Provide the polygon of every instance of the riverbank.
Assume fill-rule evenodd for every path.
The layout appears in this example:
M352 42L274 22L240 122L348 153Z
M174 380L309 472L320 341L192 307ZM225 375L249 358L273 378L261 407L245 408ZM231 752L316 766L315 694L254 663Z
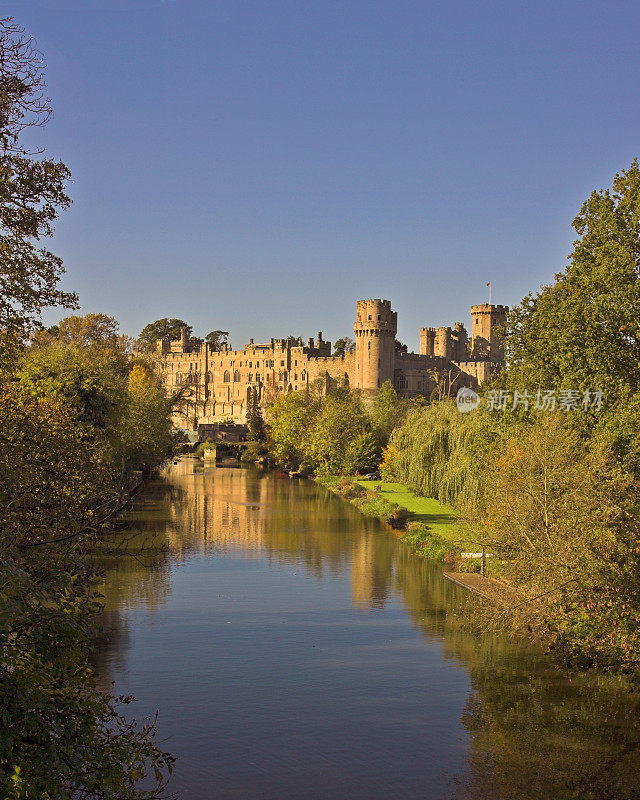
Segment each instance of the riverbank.
M380 519L396 531L403 542L418 555L446 563L459 563L460 552L468 547L459 518L454 509L433 498L417 496L402 484L383 481L372 481L342 476L317 476L315 480L323 486L356 506L364 515Z

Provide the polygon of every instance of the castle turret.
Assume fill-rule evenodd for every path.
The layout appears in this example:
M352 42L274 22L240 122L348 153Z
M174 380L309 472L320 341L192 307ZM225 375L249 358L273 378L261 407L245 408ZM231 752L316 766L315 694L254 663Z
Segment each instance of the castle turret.
M472 351L474 359L490 361L494 363L502 363L504 359L504 329L509 306L489 304L478 304L471 307L472 327Z
M423 355L433 356L434 354L435 337L436 333L435 328L423 327L420 329L419 344L419 352Z
M354 326L356 345L356 387L365 390L379 389L387 379L393 382L395 361L395 340L397 329L397 313L391 310L390 300L357 300L357 317Z

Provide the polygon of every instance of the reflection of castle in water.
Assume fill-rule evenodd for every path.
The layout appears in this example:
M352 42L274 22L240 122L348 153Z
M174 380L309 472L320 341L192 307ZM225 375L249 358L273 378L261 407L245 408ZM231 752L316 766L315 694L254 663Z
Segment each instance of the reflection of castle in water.
M100 651L101 673L108 686L108 662L113 663L114 653L127 647L126 628L118 619L120 610L143 604L153 610L170 593L171 563L193 554L219 551L248 558L259 557L282 563L302 564L315 576L350 571L352 604L359 608L381 609L394 597L400 598L409 616L425 636L438 638L446 658L462 666L470 674L471 690L461 721L472 740L467 776L451 796L459 800L521 800L593 798L624 800L640 796L640 738L636 724L640 707L639 695L630 695L615 680L594 682L590 676L566 676L536 650L528 650L504 636L472 636L460 622L461 593L442 579L439 567L415 556L378 522L364 518L356 509L309 482L296 482L237 469L200 468L190 459L172 467L165 480L150 485L132 513L132 534L125 538L131 550L132 536L158 550L154 568L143 567L136 559L120 559L105 589L109 643Z
M245 557L263 557L283 563L300 562L311 572L319 576L326 571L350 570L353 605L357 607L383 608L393 590L402 592L409 568L417 569L422 575L414 584L437 589L441 604L446 603L458 590L441 583L438 568L422 560L411 559L411 566L405 561L409 551L376 520L364 517L352 506L327 496L324 490L309 482L297 482L245 470L209 467L199 468L191 460L184 460L170 471L171 484L180 489L170 507L170 520L166 527L167 542L171 553L218 550L241 553ZM424 571L433 573L433 579L425 580Z

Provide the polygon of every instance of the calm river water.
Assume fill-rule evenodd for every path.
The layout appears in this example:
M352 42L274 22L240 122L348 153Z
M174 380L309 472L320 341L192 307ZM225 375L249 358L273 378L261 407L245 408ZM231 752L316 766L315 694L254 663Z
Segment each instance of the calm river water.
M186 458L148 486L128 516L121 546L137 555L106 560L104 629L107 637L98 655L102 684L114 683L116 694L135 694L138 702L128 710L138 718L159 711L159 733L179 762L170 788L183 800L325 798L418 798L619 800L640 797L639 698L615 681L571 675L555 668L542 653L499 637L473 636L463 623L470 599L442 578L440 567L413 555L389 530L309 481L292 481L243 469L204 467Z

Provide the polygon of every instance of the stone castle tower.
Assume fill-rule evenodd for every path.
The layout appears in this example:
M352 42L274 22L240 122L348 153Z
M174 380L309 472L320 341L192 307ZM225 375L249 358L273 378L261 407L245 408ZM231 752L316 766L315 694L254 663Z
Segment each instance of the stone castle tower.
M356 344L355 357L356 366L355 387L364 390L377 390L387 380L394 381L395 351L395 341L397 330L397 313L391 310L390 300L371 299L357 301L357 312L354 330Z
M477 359L485 359L494 363L504 363L504 329L509 306L484 303L471 307L472 327L472 358Z
M420 328L418 353L396 350L397 316L388 299L357 300L355 328L355 351L332 355L331 343L323 340L322 334L305 344L301 338L272 339L258 344L252 339L242 349L234 350L226 343L218 347L188 335L184 328L176 341L162 340L158 342L159 370L167 395L177 398L173 419L178 428L191 431L225 420L246 421L249 399L255 396L264 409L283 393L309 390L314 385L326 392L333 386L349 386L363 391L369 400L388 379L402 396L431 396L433 392L454 394L460 387L477 388L504 362L503 328L508 306L482 304L471 307L472 329L470 337L461 321L449 326Z

